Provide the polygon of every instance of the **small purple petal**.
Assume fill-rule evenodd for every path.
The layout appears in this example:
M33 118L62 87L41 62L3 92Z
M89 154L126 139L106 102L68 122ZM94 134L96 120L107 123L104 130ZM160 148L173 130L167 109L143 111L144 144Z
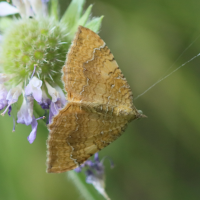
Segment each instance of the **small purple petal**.
M94 179L92 175L86 175L86 183L91 184L95 181L92 180Z
M32 95L28 96L24 96L26 97L25 101L26 99L28 106L28 112L31 117L33 117L33 109L34 99Z
M22 17L26 17L26 7L23 1L21 0L12 0L13 6L14 4L17 8L21 16Z
M33 109L32 107L33 105L31 103L27 102L25 98L24 99L22 105L20 109L17 114L17 123L26 124L26 125L30 125L33 119L33 118L30 114L31 110Z
M44 109L49 109L50 108L51 100L48 98L46 93L44 89L42 91L42 101L39 103L43 110Z
M102 162L100 162L99 157L97 152L94 156L94 161L90 160L85 161L84 165L88 167L92 170L93 170L97 173L99 174L103 174L104 172L104 167Z
M0 110L2 110L6 105L7 107L8 101L4 99L3 99L1 100L0 101Z
M85 166L87 166L91 168L95 165L96 165L96 163L90 160L86 160L88 161L85 161L84 165L85 163Z
M53 100L50 105L49 118L49 123L53 122L52 121L52 117L58 114L60 108L61 110L62 106L60 99L59 101L58 99L58 101L54 103Z
M49 99L45 100L42 100L42 104L41 102L40 105L42 108L43 109L49 109L50 108L51 100Z
M94 155L94 159L96 162L100 162L98 153L95 153Z
M32 94L35 100L40 103L42 100L42 92L41 88L42 84L42 81L35 77L33 77L30 81L28 85L26 86L25 91L25 95L27 95L27 96L31 94Z
M37 102L41 102L42 100L42 90L40 89L33 89L32 92L34 98Z
M52 121L53 116L54 116L52 112L51 111L50 109L49 111L49 118L48 123L49 125Z
M66 99L65 95L60 87L57 86L56 89L57 90L59 94L60 100L63 106L65 106L66 105L68 101Z
M32 128L32 130L30 134L27 138L30 144L33 143L36 137L37 129L38 124L36 119L35 118L34 116L31 124Z
M56 86L56 89L52 87L46 82L45 81L48 91L49 95L52 97L52 101L50 106L49 117L49 123L53 122L52 121L52 117L58 114L58 111L66 105L68 101L65 98L65 96L63 92L60 87Z
M21 84L19 85L14 88L10 89L7 95L6 100L8 100L8 104L10 105L18 101L18 99L22 92L22 89Z
M34 88L38 88L39 89L42 85L42 81L37 78L38 77L34 77L31 79L32 85Z
M23 0L23 2L25 6L26 13L26 17L31 17L29 16L33 17L34 15L33 11L30 4L29 0Z
M2 84L0 84L0 110L2 110L6 105L7 107L8 101L6 99L8 93L4 85Z
M10 5L9 3L5 2L0 2L0 15L1 17L9 15L13 15L14 14L19 13L19 12L15 7Z
M80 173L82 171L82 167L78 167L74 169L75 172Z
M32 86L29 84L28 84L25 89L25 93L27 96L31 94L32 92Z
M49 83L45 81L45 83L47 87L48 93L52 98L52 102L56 102L60 96L59 95L58 91L49 84Z
M62 108L62 105L59 99L58 101L54 103L53 101L51 104L51 110L54 115L58 115L56 114L60 111L58 110Z
M94 176L94 173L89 169L87 170L86 170L85 174L86 172L86 176L92 176L90 175ZM86 182L87 182L87 181L86 180Z
M86 179L86 183L90 184L94 184L92 183L96 182L95 178L96 180L95 176L91 175L87 175Z
M11 116L12 106L9 106L8 111L8 115Z
M22 105L18 113L17 114L18 120L17 118L17 123L19 123L29 125L31 124L32 128L32 130L30 134L27 139L28 139L29 143L33 143L34 139L35 141L37 130L37 124L38 126L37 119L32 115L31 115L33 108L33 96L31 99L31 96L29 96L26 98L24 97Z
M39 16L45 16L48 14L47 10L48 12L47 7L47 2L49 1L34 0L30 0L30 2L35 14Z

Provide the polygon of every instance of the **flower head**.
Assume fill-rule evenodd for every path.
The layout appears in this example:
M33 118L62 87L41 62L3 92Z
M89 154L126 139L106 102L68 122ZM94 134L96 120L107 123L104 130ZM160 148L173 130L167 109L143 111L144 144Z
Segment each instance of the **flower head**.
M62 17L63 18L59 18L58 0L52 0L50 10L48 4L49 0L12 0L13 5L6 2L0 2L0 17L16 14L15 19L7 18L1 18L0 31L0 106L0 110L5 109L2 114L3 115L7 112L11 114L13 104L17 104L16 108L19 108L17 114L17 123L19 123L32 126L32 130L27 140L31 143L35 141L38 123L37 121L43 117L36 118L35 113L41 113L35 104L39 104L41 109L45 110L45 113L49 112L49 123L51 123L53 117L58 113L59 109L63 108L67 102L63 90L63 85L61 82L61 69L65 62L67 52L77 28L80 25L87 27L96 32L99 30L102 19L102 17L90 18L91 6L83 13L83 6L86 0L72 0L68 8ZM16 116L13 116L15 128L15 120Z
M104 160L103 158L101 162L99 159L99 156L97 152L94 156L94 161L90 160L84 161L86 162L79 167L74 170L78 173L81 172L83 168L86 168L86 172L85 170L86 176L86 182L93 185L97 191L101 194L108 200L110 199L105 191L105 178L103 162ZM111 167L113 167L114 166L112 161L110 159Z

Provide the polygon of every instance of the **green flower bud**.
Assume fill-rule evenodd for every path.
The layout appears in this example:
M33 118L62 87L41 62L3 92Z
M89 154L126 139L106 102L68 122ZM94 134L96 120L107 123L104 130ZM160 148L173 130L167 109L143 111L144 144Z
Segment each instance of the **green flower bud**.
M53 79L56 83L56 80L65 61L67 50L70 43L69 39L67 37L67 29L61 26L61 24L51 18L42 18L40 19L21 19L15 22L11 28L7 30L4 36L2 44L2 49L3 49L0 60L1 58L4 73L9 74L15 74L14 83L16 84L31 77L34 68L34 64L37 64L37 72L40 79Z

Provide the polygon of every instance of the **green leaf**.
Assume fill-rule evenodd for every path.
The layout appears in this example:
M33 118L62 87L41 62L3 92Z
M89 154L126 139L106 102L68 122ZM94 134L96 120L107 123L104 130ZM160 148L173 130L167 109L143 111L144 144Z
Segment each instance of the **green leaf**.
M85 4L85 0L72 0L72 1L64 14L61 20L62 23L66 23L68 27L69 31L76 23L77 25L78 21L79 20L82 13L84 2Z
M60 9L59 8L59 1L57 0L53 0L51 1L50 16L52 16L57 20L59 20Z
M93 5L90 5L85 12L83 16L82 14L82 17L79 19L77 27L80 25L84 26L86 23L91 13L91 8L92 10Z
M102 17L97 17L93 18L90 22L87 23L85 27L86 27L97 33L98 33L99 29L100 29L102 20L104 16L100 16Z
M79 25L84 26L88 20L89 17L91 13L91 8L92 10L93 5L90 5L82 16L78 21L79 22L75 24L70 31L70 33L68 37L72 39L74 36L75 32L76 32Z

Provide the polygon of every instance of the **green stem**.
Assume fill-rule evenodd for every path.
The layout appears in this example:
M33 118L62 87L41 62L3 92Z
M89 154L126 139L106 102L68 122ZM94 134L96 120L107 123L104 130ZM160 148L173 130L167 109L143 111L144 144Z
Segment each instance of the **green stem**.
M79 191L84 198L88 200L94 200L94 198L92 194L91 194L87 188L87 187L82 181L79 176L76 172L72 170L72 171L67 172L68 177L72 180L75 185L79 190Z
M76 172L72 170L68 172L67 171L67 175L73 182L78 189L82 196L87 200L100 200L104 199L103 196L102 196L97 192L93 186L85 182L85 175L84 177L82 173L76 173Z

